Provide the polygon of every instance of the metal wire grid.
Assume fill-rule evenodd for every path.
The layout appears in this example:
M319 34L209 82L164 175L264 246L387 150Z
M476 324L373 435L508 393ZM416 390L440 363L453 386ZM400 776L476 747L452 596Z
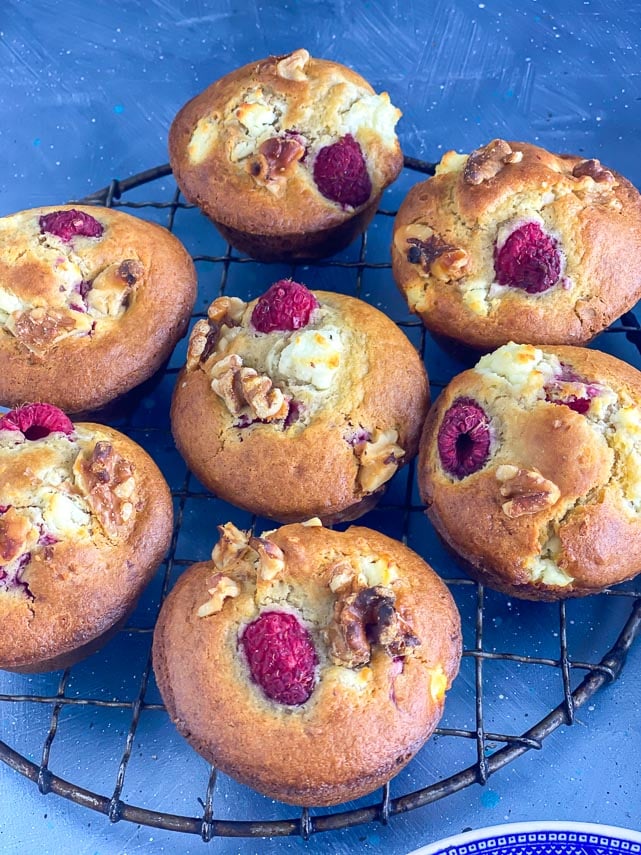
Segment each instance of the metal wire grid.
M547 657L489 650L485 641L486 593L483 586L466 578L445 579L458 602L461 592L475 591L474 642L465 646L463 656L474 661L474 728L437 728L435 735L475 742L476 762L471 766L407 794L392 799L388 783L370 805L318 814L303 807L298 818L273 820L215 819L217 771L211 768L199 816L188 816L147 809L127 802L121 798L142 712L164 710L164 705L145 700L152 672L151 651L153 627L130 626L120 632L143 635L148 641L147 658L136 696L128 699L74 698L66 694L73 669L63 671L55 695L0 694L0 703L51 705L51 716L38 764L30 760L0 740L0 760L34 782L42 794L55 793L109 817L112 822L124 820L164 829L200 835L205 842L215 837L254 837L299 835L306 840L315 833L371 822L387 823L390 817L432 803L475 783L485 784L491 775L531 749L541 749L543 740L560 726L573 724L576 712L598 689L617 678L625 662L627 651L641 630L641 591L623 587L603 593L602 598L625 598L632 608L612 648L597 661L581 661L571 655L566 602L558 604L558 656ZM111 795L101 795L64 779L50 770L50 754L58 732L61 711L68 706L129 710L131 717ZM487 701L484 665L494 659L517 665L533 664L553 669L560 675L560 703L524 733L496 733L485 728ZM178 190L170 201L129 202L121 197L130 190L170 175L168 164L112 184L81 201L87 203L134 209L167 209L167 227L172 231L178 210L194 207L181 202ZM160 599L156 606L156 614L169 589L172 574L193 562L175 555L188 501L211 498L209 494L192 484L192 476L187 472L181 487L172 491L176 504L176 520L170 550L164 566ZM356 294L360 295L364 269L391 268L388 262L374 263L367 261L367 235L363 235L357 261L327 260L316 264L354 270L356 277ZM224 292L232 264L257 264L252 259L236 256L229 245L224 255L194 255L194 260L220 268L219 294ZM402 506L382 506L403 511L402 538L407 543L411 515L423 509L413 500L414 466L410 465ZM641 352L641 328L634 314L630 313L607 331L625 336ZM152 433L161 429L155 426L135 427L131 411L119 429L134 436L141 431ZM406 157L406 168L431 175L434 165ZM419 321L397 322L421 336L421 353L425 353L425 332ZM573 672L586 672L577 688L572 688ZM396 212L380 210L376 217L392 217ZM445 383L432 381L434 393ZM164 374L177 374L178 368L169 367ZM295 278L296 267L292 265L291 274Z

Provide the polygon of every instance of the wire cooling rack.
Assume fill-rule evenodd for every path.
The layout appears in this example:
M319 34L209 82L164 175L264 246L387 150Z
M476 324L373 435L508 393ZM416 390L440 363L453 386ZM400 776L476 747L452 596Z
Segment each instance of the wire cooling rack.
M485 784L490 776L526 752L541 749L545 738L560 726L574 723L576 710L620 674L628 650L641 629L641 589L633 582L593 597L554 604L512 601L466 578L440 544L423 513L411 464L396 474L379 507L358 521L402 540L426 558L449 585L463 618L464 651L460 674L448 696L445 713L432 739L392 782L367 798L328 810L298 809L267 800L212 769L178 736L167 715L152 675L151 646L154 623L164 597L186 565L207 559L216 538L216 525L231 519L241 527L272 528L273 523L255 518L216 499L189 473L174 448L167 420L171 393L187 347L183 339L165 369L133 393L104 419L143 445L159 463L173 491L176 521L170 551L127 626L100 653L64 672L30 677L4 674L0 678L0 760L33 781L43 794L53 792L110 818L200 835L205 842L215 837L302 836L369 822L387 823L391 817L437 801L475 783ZM394 210L379 210L366 235L338 256L312 265L265 265L235 253L197 210L181 201L168 164L117 182L79 201L125 209L169 227L191 251L199 274L199 296L193 319L204 317L210 300L222 293L253 299L282 276L292 276L310 287L341 291L361 297L389 313L421 351L429 371L433 398L454 374L474 363L475 356L448 353L430 339L397 292L390 273L389 252ZM596 346L641 367L641 326L632 311L598 337ZM419 173L432 174L434 165L406 157L404 175L385 198L397 204Z

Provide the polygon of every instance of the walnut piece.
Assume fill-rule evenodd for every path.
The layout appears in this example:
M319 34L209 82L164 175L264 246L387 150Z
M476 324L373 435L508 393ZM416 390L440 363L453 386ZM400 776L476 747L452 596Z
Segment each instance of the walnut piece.
M27 518L10 507L6 512L0 515L0 564L7 564L14 560L27 551L27 543L32 526Z
M420 641L411 628L395 608L395 594L391 589L381 586L374 586L346 595L339 595L334 605L333 618L325 633L331 660L336 664L354 668L367 663L371 657L371 645L381 645L391 657L406 655L409 649L419 645Z
M499 494L509 500L502 504L502 511L510 518L515 518L525 515L533 514L553 506L558 500L560 496L560 491L557 485L543 477L541 473L536 470L527 470L507 463L498 467L496 471L496 479L502 483Z
M210 371L212 390L221 398L232 415L239 415L244 411L249 411L250 418L265 421L284 419L289 411L289 404L281 390L274 386L272 381L267 375L259 375L257 371L243 366L242 359L239 355L232 353L215 362Z
M207 591L211 596L209 600L199 607L197 613L198 617L206 617L221 611L225 600L229 598L236 598L240 593L241 589L238 583L234 580L218 572L210 578L209 582L210 586Z
M281 574L285 566L284 555L282 551L278 546L268 539L264 537L251 537L248 545L258 553L257 578L262 581L271 581Z
M579 178L587 176L591 178L596 182L615 182L615 177L611 171L603 167L598 159L593 158L584 160L576 164L572 171L573 177Z
M428 226L420 223L415 223L401 229L395 240L396 248L405 255L408 261L413 264L420 264L423 271L442 281L450 281L457 280L465 275L469 259L465 250L448 243Z
M299 81L306 80L306 75L304 69L310 58L309 52L304 49L298 49L289 54L281 57L277 57L276 72L282 78Z
M212 560L217 570L229 570L245 560L250 552L249 541L249 535L236 527L232 522L218 526L219 540L214 547L212 553Z
M208 319L216 322L221 325L226 325L230 327L239 325L247 305L242 299L235 297L222 296L215 299L210 305L208 309Z
M109 537L116 537L122 527L132 519L136 507L135 492L134 464L124 458L114 450L113 446L108 441L98 441L91 451L78 455L73 468L77 485L85 496L90 507Z
M522 152L512 150L510 145L505 140L495 139L486 145L476 150L469 155L463 173L463 178L466 183L473 185L477 185L496 176L506 164L514 164L520 162L523 156Z
M113 317L122 315L127 308L129 296L136 285L144 276L145 269L142 263L136 259L126 259L120 262L114 262L98 274L91 283L91 287L87 293L86 298L88 308L91 313Z
M225 339L228 331L240 325L247 304L239 298L223 296L215 299L208 308L208 318L199 320L195 325L190 336L187 357L187 370L193 370L210 358Z
M371 441L360 443L355 447L354 452L359 460L358 482L363 492L369 493L373 492L389 480L396 471L400 460L405 454L404 449L396 443L399 433L394 429L383 431L374 429Z
M24 346L37 355L41 355L50 347L58 341L70 335L77 327L83 317L82 313L73 313L51 308L36 307L28 310L14 312L10 317L6 326Z
M306 147L295 137L279 136L267 139L259 146L259 160L261 164L261 172L266 180L282 177L289 171L291 166L299 161L305 156Z
M195 324L190 336L188 347L186 365L187 370L190 371L198 367L202 359L203 354L207 345L210 332L210 325L207 320L201 319Z

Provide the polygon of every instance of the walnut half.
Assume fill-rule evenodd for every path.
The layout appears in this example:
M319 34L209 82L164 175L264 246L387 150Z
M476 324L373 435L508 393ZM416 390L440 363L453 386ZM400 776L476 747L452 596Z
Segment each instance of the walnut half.
M391 657L405 655L409 649L419 645L421 642L395 608L395 595L392 590L383 586L375 586L362 589L356 593L340 596L335 601L332 621L325 631L331 659L336 664L354 668L367 663L371 657L371 645L381 645Z
M73 467L77 485L86 497L88 503L109 537L117 536L121 528L132 519L136 507L135 492L134 465L116 452L110 442L98 441L91 451L78 455Z
M575 165L572 171L573 177L578 178L587 176L591 178L596 182L600 183L605 182L610 183L615 181L613 173L609 170L603 167L598 159L591 158L581 161Z
M472 152L468 158L463 173L463 179L467 184L478 185L496 176L503 168L507 164L519 163L523 157L522 152L512 150L510 145L504 139L495 139L486 145Z
M387 482L397 470L399 462L405 454L404 449L397 444L398 432L394 429L383 431L375 428L371 440L360 444L355 449L355 453L359 459L360 466L358 474L358 483L365 494L373 492Z
M557 485L543 477L541 473L536 470L528 470L509 464L505 464L498 467L496 471L496 479L502 483L499 494L509 500L502 504L502 511L510 518L515 518L525 515L533 514L553 506L558 500L560 496L560 491Z
M241 589L237 582L229 577L218 573L213 575L209 581L208 593L211 595L209 600L199 607L197 613L198 617L206 617L221 611L226 599L237 597L240 593Z
M289 404L281 390L273 386L272 380L267 375L260 375L254 369L243 366L242 359L238 354L232 353L215 362L210 371L211 377L211 388L224 402L231 415L240 415L244 410L248 410L252 418L262 421L272 421L286 418L289 410Z

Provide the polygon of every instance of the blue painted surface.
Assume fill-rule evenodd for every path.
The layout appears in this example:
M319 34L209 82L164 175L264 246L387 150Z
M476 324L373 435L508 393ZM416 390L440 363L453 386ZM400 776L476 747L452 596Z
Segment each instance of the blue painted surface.
M398 132L406 154L435 161L448 148L466 151L498 135L599 158L641 186L641 66L640 57L641 5L637 2L446 2L338 0L315 2L157 0L104 3L5 0L0 9L0 213L75 198L167 160L167 127L182 104L220 75L250 60L304 46L313 54L351 64L404 111ZM389 826L367 825L302 840L213 840L209 849L222 852L405 851L470 827L527 819L574 819L641 828L641 768L637 761L641 719L638 685L641 651L636 644L620 679L578 711L576 723L553 734L544 744L493 776L487 788L476 785L420 810L392 818ZM0 852L5 853L189 853L206 851L199 839L107 819L56 797L41 797L32 784L2 765L0 769ZM143 712L125 779L124 800L176 814L199 815L207 784L208 766L181 741L161 711ZM54 772L98 792L111 795L130 720L129 710L72 705L63 708L49 763ZM560 679L556 669L497 661L484 666L487 730L521 733L560 701ZM555 606L518 603L489 592L485 612L486 650L554 658L560 654ZM124 633L103 651L73 670L66 696L111 701L135 696L146 665L150 635ZM569 637L575 659L594 662L613 643L625 619L627 604L619 598L598 598L568 605ZM186 474L166 431L171 384L165 379L142 397L133 417L132 435L155 455L174 490L182 486ZM475 762L474 741L438 736L391 785L393 797L427 785ZM204 495L187 501L176 555L182 559L203 559L211 548L213 524L228 518L247 526L248 516ZM0 703L0 737L37 763L50 722L51 705ZM449 578L460 576L420 514L395 509L371 513L365 522L398 536L407 522L409 542ZM222 776L216 791L215 816L227 819L297 817L297 811L264 800ZM467 658L449 698L442 727L474 729L474 667ZM175 231L193 253L218 253L225 247L210 225L195 212L178 212ZM359 294L400 320L410 318L386 270L365 272ZM255 296L280 274L280 268L238 263L231 268L227 292ZM357 293L355 275L345 269L309 268L297 272L308 285ZM0 676L0 692L56 695L58 676L12 677ZM443 382L465 365L428 341L427 362L432 381ZM367 259L387 261L391 220L381 215L370 230ZM467 650L474 646L474 589L457 587ZM152 627L160 596L160 576L151 586L130 623ZM605 333L596 344L639 365L639 352L621 336ZM200 311L216 293L220 271L200 262ZM129 199L170 199L176 185L168 178L130 194ZM383 200L385 209L395 209L417 176L406 171ZM405 475L391 485L388 503L404 503ZM152 679L144 700L160 702ZM164 223L165 212L145 209L144 215ZM358 257L359 245L343 252L344 261ZM176 366L184 358L184 341L171 362Z

